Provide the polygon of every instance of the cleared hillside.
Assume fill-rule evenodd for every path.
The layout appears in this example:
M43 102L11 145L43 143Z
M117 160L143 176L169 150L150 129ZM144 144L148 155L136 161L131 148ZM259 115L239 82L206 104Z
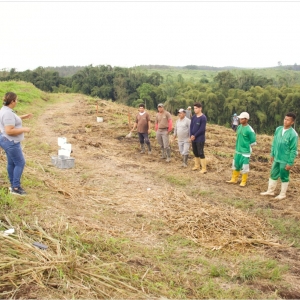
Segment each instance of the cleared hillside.
M6 237L0 235L0 298L79 298L83 299L112 298L274 298L300 298L299 275L300 270L299 255L300 238L299 231L300 209L298 203L300 176L299 159L293 169L287 200L280 201L260 196L260 192L266 190L270 167L268 160L271 136L258 135L258 144L253 150L248 186L243 188L226 184L231 175L231 164L235 140L234 132L226 128L208 124L206 150L208 165L208 173L204 175L191 171L191 159L188 168L182 168L176 141L172 145L172 160L169 164L159 158L159 148L153 135L151 139L153 150L152 156L140 154L137 136L125 138L129 131L128 120L132 120L138 110L99 99L98 115L103 117L104 122L96 123L97 106L94 99L79 94L52 94L46 101L41 98L44 94L21 109L28 112L36 110L35 118L28 123L33 129L22 144L27 163L23 177L24 189L28 191L28 196L16 198L7 193L6 159L4 153L0 151L1 167L1 229L16 228L16 234ZM57 137L65 136L72 145L76 168L63 170L51 165L51 157L58 153ZM38 91L25 83L20 90L31 94ZM45 244L49 249L42 251L31 245L36 241ZM1 92L9 87L0 83ZM153 124L156 112L150 111ZM91 128L91 132L85 132L86 125ZM11 88L16 89L16 83L12 83Z

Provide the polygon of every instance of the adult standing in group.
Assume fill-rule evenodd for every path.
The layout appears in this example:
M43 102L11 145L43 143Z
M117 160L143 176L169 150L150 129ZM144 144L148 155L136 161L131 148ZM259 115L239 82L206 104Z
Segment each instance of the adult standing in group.
M192 170L199 170L201 164L201 173L207 173L206 159L204 153L205 136L207 119L205 115L202 112L202 104L198 102L194 104L194 110L195 114L193 116L191 120L190 129L190 139L192 143L192 148L195 158L194 157L195 163L195 164Z
M186 114L184 109L179 109L178 114L179 118L176 122L174 130L174 140L177 136L178 140L178 145L180 153L183 157L183 161L182 165L183 167L187 167L188 156L189 152L190 142L190 126L191 120L186 117Z
M30 128L26 127L22 127L22 119L26 119L30 118L33 114L28 114L20 116L16 115L13 110L17 104L17 96L14 92L9 92L5 94L4 100L4 104L0 111L0 128L1 132L0 137L0 145L4 150L6 154L7 158L7 169L10 182L11 186L10 190L12 194L25 195L26 193L21 186L20 182L23 171L25 165L25 161L23 153L21 147L21 142L24 138L24 133L30 132Z
M145 110L145 105L140 103L139 108L139 113L137 114L135 122L131 132L137 127L138 134L139 140L141 147L141 152L139 153L145 153L145 144L147 145L148 149L148 154L151 154L151 146L148 134L149 135L151 130L150 128L151 124L150 120L150 116Z
M283 122L283 126L276 127L271 149L270 160L272 164L269 181L268 190L265 192L261 193L261 195L269 195L274 196L274 192L276 188L278 179L279 177L281 180L281 191L279 195L275 199L281 200L286 198L286 193L289 183L289 175L295 159L298 153L297 151L298 143L298 134L292 127L297 116L291 112L286 114Z
M231 180L225 182L233 184L237 184L240 173L242 174L242 179L240 185L242 187L246 186L249 171L250 171L249 163L252 150L251 146L256 145L256 135L252 127L248 123L250 117L247 112L243 112L238 116L240 123L237 129L237 136L235 149L235 153L233 161L232 166L233 171Z
M233 126L231 126L234 131L236 132L237 128L239 124L239 119L236 113L235 112L232 118L232 123L231 125Z
M158 112L156 116L155 124L156 136L159 145L160 145L162 153L161 158L166 158L166 162L170 162L171 158L171 151L169 141L169 133L171 132L172 128L172 118L170 113L165 110L164 109L164 105L160 102L157 107L158 107Z
M185 112L186 113L186 117L189 119L193 118L192 117L192 115L191 106L188 106Z

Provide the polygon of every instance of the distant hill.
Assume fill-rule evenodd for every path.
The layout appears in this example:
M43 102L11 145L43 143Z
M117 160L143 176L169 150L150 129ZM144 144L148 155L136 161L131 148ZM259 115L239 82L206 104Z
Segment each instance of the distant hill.
M52 67L49 66L44 69L47 71L54 71L59 73L59 76L64 77L70 77L77 73L80 70L85 68L85 66L70 66Z
M132 68L139 68L149 70L157 70L155 71L164 70L171 70L175 71L184 70L207 71L213 71L236 70L248 70L253 69L260 70L258 69L265 70L274 70L272 69L281 70L287 70L300 71L300 65L295 64L293 65L277 66L266 68L246 68L231 66L218 67L210 66L201 66L193 65L179 66L157 65L141 65ZM50 66L45 68L45 70L58 72L61 77L70 77L77 73L78 71L83 69L88 66L70 66L50 67Z
M287 70L300 71L300 65L295 64L293 65L285 65L277 66L266 68L247 68L231 66L218 67L208 66L186 65L188 66L177 66L157 65L141 65L138 67L145 69L151 69L160 70L158 69L165 70L193 70L214 71L235 70L240 70L261 69L265 69L263 70L272 69Z
M248 68L243 68L231 66L222 67L204 66L189 65L185 66L176 66L158 65L141 65L138 67L145 69L157 69L155 70L162 69L164 70L168 69L187 70L192 70L219 71L227 70L240 69L246 69Z
M300 71L300 65L295 64L293 65L280 66L272 67L275 69L287 70Z

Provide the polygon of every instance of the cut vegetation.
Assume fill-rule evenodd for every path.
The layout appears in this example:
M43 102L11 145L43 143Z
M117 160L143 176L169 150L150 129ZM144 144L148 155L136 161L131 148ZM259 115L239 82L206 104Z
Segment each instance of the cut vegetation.
M24 197L11 196L8 192L8 184L5 154L1 149L0 230L15 228L15 233L8 236L0 235L0 299L19 298L78 299L119 298L250 298L295 299L300 298L300 261L299 257L300 239L300 209L299 205L300 165L298 157L292 172L287 199L280 201L258 195L267 188L270 166L268 160L272 136L257 135L258 145L254 148L250 163L249 184L244 188L224 183L231 177L231 165L235 142L235 133L230 129L208 123L206 149L208 173L191 172L192 156L191 152L188 168L181 168L181 159L176 143L172 144L171 164L160 160L160 150L153 133L151 137L152 155L141 154L136 132L130 138L125 138L129 131L128 114L133 121L137 109L100 99L97 113L96 99L78 94L47 94L24 82L0 82L1 95L8 91L16 92L19 97L18 113L33 112L35 118L25 121L32 130L25 138L22 144L26 160L22 181L28 195ZM51 156L57 155L57 137L65 137L72 145L75 169L59 169L51 164ZM34 241L48 246L45 251L34 246ZM153 125L156 112L150 111ZM97 115L103 117L103 122L96 122Z

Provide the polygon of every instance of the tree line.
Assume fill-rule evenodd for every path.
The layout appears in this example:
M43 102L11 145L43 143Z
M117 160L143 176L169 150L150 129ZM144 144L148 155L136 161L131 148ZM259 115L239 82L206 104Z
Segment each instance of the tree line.
M251 118L250 123L257 133L273 133L275 127L282 124L285 113L292 111L300 118L300 76L293 74L284 73L276 78L269 78L260 75L251 70L230 70L218 71L211 81L204 77L199 80L186 79L180 74L163 76L157 71L150 73L146 72L139 68L130 68L112 67L108 65L90 66L80 68L70 77L61 77L57 71L40 67L32 71L18 72L14 69L0 72L0 81L18 80L30 82L43 91L57 93L61 92L68 93L80 93L97 98L115 101L130 106L136 107L141 103L145 103L147 109L156 109L158 103L164 103L167 110L175 114L179 108L184 108L200 101L203 105L203 111L206 115L210 123L226 126L230 126L232 114L247 111ZM296 131L300 129L297 122Z

